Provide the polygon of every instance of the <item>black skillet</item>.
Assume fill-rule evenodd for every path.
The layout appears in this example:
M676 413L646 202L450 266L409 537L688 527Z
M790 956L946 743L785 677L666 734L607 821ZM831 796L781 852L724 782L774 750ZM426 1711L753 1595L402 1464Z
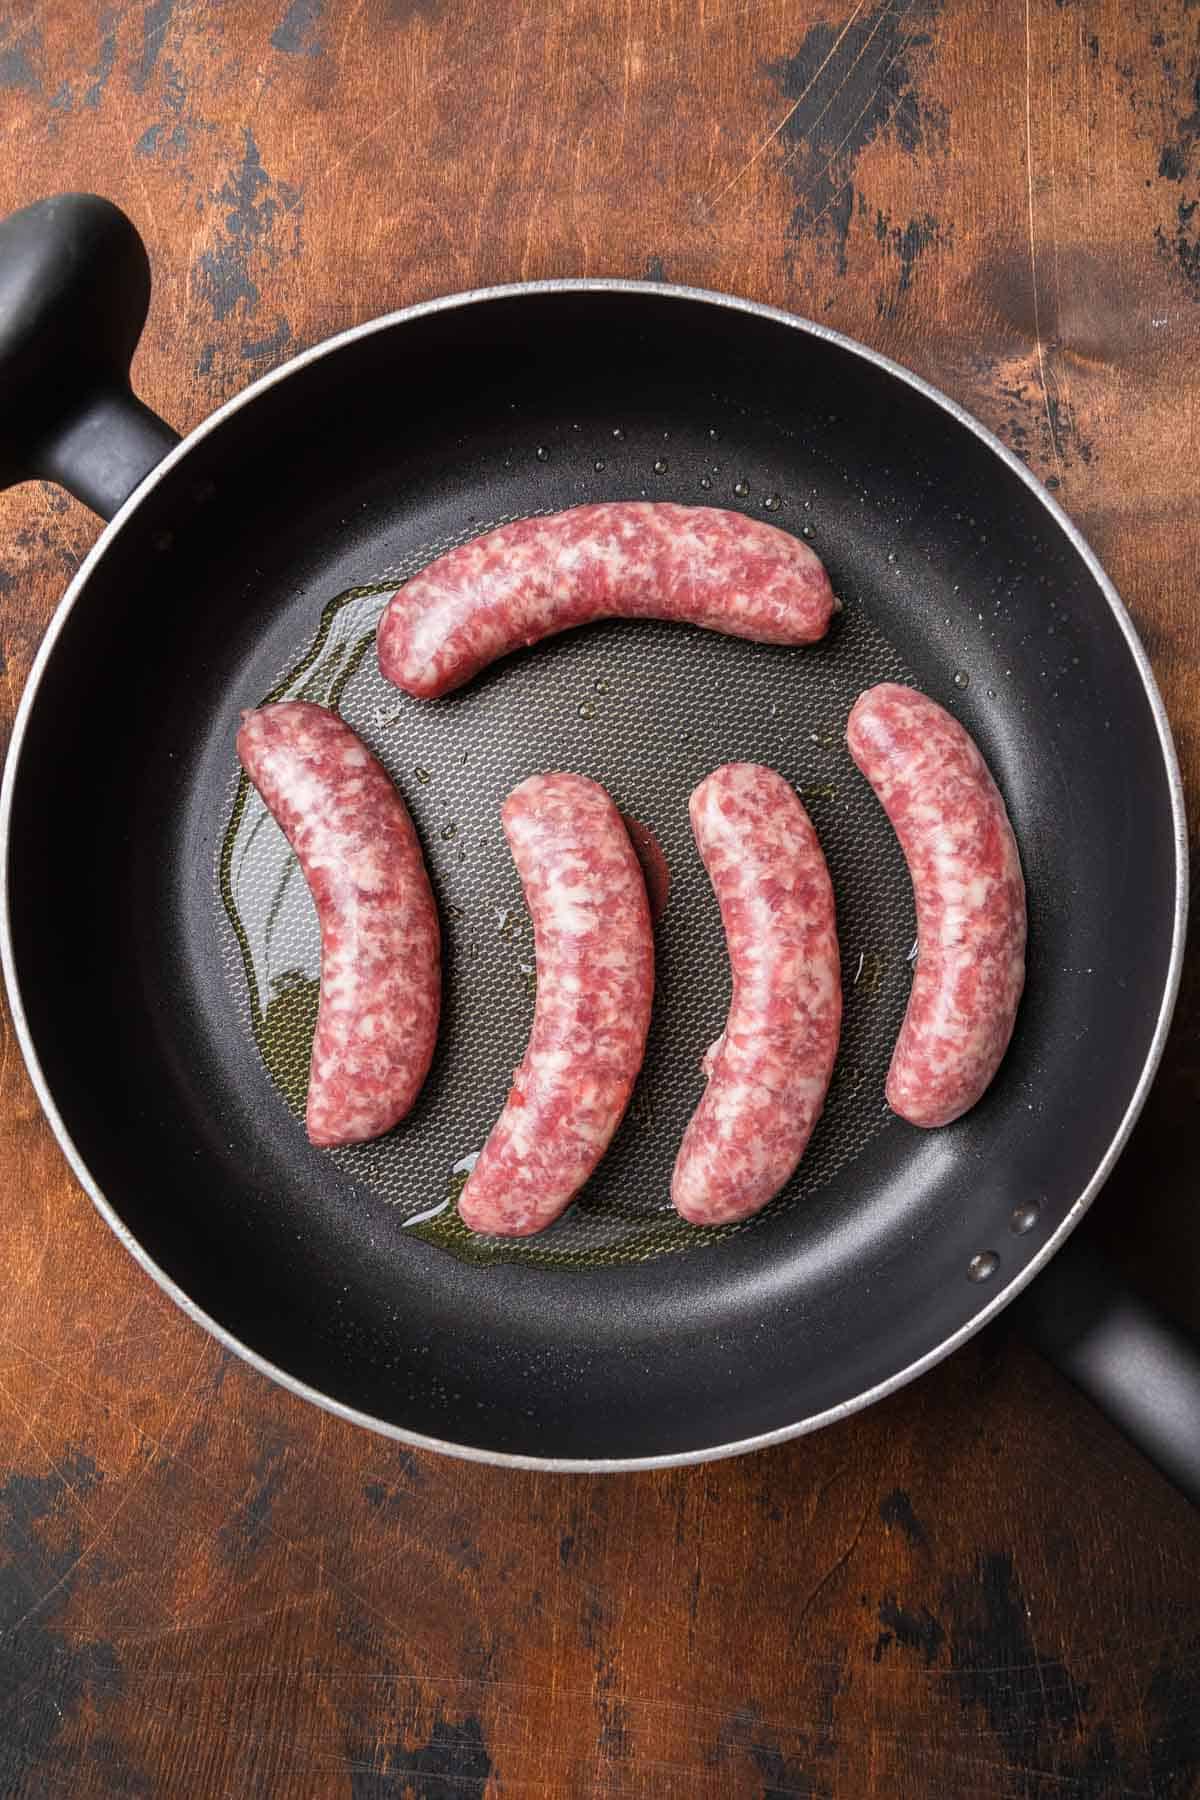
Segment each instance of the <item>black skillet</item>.
M74 195L29 207L0 226L0 479L51 478L111 521L55 613L22 700L4 780L4 966L17 1030L37 1093L76 1175L129 1250L192 1317L287 1387L391 1436L468 1456L586 1470L699 1460L783 1439L850 1412L930 1367L994 1315L1060 1247L1112 1168L1153 1077L1177 988L1185 912L1185 820L1171 733L1144 653L1117 595L1068 519L1016 459L944 396L861 346L764 306L665 286L616 282L537 283L449 298L364 325L298 358L221 409L183 443L130 395L127 367L149 303L147 258L132 226L107 202ZM598 776L664 843L676 882L660 928L658 1018L641 1093L601 1175L554 1232L522 1249L471 1245L453 1230L454 1163L482 1142L529 1024L527 927L495 816L504 792L533 768L558 765ZM369 587L495 519L639 493L732 505L813 536L847 608L826 646L791 654L667 626L602 625L520 654L430 709L383 690L371 656ZM418 818L447 930L446 1013L438 1059L419 1109L389 1141L338 1160L310 1149L295 1116L312 998L311 918L273 829L238 788L232 742L240 708L284 690L338 702L386 759ZM721 759L771 760L807 793L837 886L848 1005L839 1081L799 1179L758 1221L725 1235L687 1235L666 1207L666 1175L729 993L715 909L686 832L687 789ZM1010 1055L985 1102L952 1129L924 1134L888 1117L881 1098L888 1048L903 1008L913 904L894 843L840 743L849 700L882 674L912 680L952 707L977 736L1008 799L1029 879L1029 981ZM1198 1492L1197 1365L1129 1309L1105 1315L1076 1276L1067 1309L1047 1303L1077 1377L1099 1386L1164 1466Z

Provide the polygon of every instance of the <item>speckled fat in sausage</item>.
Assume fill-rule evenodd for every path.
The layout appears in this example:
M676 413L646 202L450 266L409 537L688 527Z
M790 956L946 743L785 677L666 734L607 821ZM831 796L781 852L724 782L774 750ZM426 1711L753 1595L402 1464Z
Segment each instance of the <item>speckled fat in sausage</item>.
M306 1117L309 1139L322 1148L359 1142L382 1135L408 1113L424 1081L434 1049L440 1008L440 933L436 909L418 840L406 808L380 763L339 716L315 704L293 700L244 713L236 744L243 766L294 849L317 908L321 934L320 1000L311 1061Z
M509 794L501 816L534 925L537 980L535 1012L529 1043L508 1098L459 1199L460 1216L476 1232L518 1236L538 1232L559 1216L599 1162L624 1114L644 1053L654 985L653 944L645 882L623 821L609 796L596 783L572 773L534 775Z
M826 863L810 819L794 790L779 774L760 764L732 763L715 770L694 792L689 803L694 836L717 897L731 961L732 1000L725 1028L704 1059L709 1083L683 1137L672 1180L674 1206L689 1223L711 1226L739 1220L761 1210L789 1179L803 1155L826 1098L839 1040L842 1002L834 901Z
M846 738L852 757L877 794L898 836L913 881L919 950L911 996L890 1066L885 1095L894 1112L916 1126L946 1126L971 1108L987 1089L1008 1047L1025 978L1026 900L1020 858L1004 802L978 748L962 725L932 699L897 684L880 684L860 696L850 715Z
M433 698L458 687L495 659L571 627L614 616L688 622L752 641L799 646L822 638L837 605L824 567L809 545L772 525L717 508L649 502L580 505L556 515L527 518L494 530L436 559L392 596L378 630L378 662L385 677L415 697Z

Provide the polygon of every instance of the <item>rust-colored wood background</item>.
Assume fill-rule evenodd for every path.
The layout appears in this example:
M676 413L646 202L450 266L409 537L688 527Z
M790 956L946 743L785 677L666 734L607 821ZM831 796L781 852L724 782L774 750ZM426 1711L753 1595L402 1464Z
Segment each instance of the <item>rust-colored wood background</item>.
M816 1438L712 1468L596 1480L496 1471L405 1452L310 1409L249 1371L178 1314L120 1249L66 1172L7 1032L0 1082L0 1790L6 1795L346 1796L949 1797L1060 1800L1200 1795L1200 1518L1071 1390L1006 1330L993 1333L890 1402ZM1200 787L1200 6L1179 0L252 0L50 1L0 9L0 212L61 188L95 188L125 206L148 239L157 291L134 375L146 400L184 430L256 375L334 330L427 295L512 278L574 274L654 275L769 299L862 337L945 388L999 432L1057 492L1111 569L1144 634L1177 731L1193 808ZM1171 1047L1145 1120L1097 1212L1110 1247L1176 1313L1200 1325L1195 1153L1200 1044L1195 956ZM32 485L0 496L4 727L54 603L99 525L60 493Z

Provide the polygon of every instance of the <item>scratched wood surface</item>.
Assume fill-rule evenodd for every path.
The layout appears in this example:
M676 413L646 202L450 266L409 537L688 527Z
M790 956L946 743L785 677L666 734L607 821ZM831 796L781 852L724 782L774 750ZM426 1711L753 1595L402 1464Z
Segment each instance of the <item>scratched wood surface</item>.
M595 1482L469 1467L389 1447L278 1392L184 1320L125 1256L66 1173L6 1031L0 1090L0 1790L6 1795L561 1796L1172 1797L1200 1794L1200 1522L1133 1450L1009 1332L996 1332L888 1403L821 1436L729 1465ZM689 0L256 0L246 4L65 2L0 9L0 212L63 187L96 188L128 209L150 245L157 290L135 377L147 401L185 430L250 379L332 331L425 296L506 279L565 274L648 275L738 291L812 315L880 347L964 401L1054 485L1117 579L1147 641L1178 735L1193 807L1200 792L1200 11L1191 0ZM1194 956L1173 1042L1144 1123L1098 1210L1100 1232L1168 1306L1200 1325L1194 1147L1200 1044ZM35 485L0 496L4 727L61 588L99 528L76 504Z

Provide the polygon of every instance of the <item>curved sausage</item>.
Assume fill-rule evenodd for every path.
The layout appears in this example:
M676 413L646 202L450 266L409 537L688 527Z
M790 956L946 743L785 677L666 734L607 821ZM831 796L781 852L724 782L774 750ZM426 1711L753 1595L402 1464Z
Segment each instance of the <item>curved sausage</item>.
M826 863L811 822L795 791L779 774L761 765L735 762L718 768L691 794L690 813L694 836L718 900L732 967L732 1001L724 1031L705 1056L708 1086L682 1140L672 1180L672 1199L681 1216L695 1225L715 1225L742 1219L762 1209L787 1181L799 1163L824 1103L840 1036L842 1001L834 900Z
M315 704L292 700L244 713L236 747L247 774L293 847L316 905L321 931L320 999L311 1062L306 1117L309 1140L322 1148L361 1142L386 1132L410 1111L433 1057L440 1007L440 933L437 913L419 844L406 808L381 765L339 716Z
M582 505L552 516L531 517L501 527L437 558L392 597L378 627L378 660L383 676L415 697L432 698L457 688L498 657L569 628L613 616L684 621L757 642L803 645L823 637L837 604L821 561L806 543L775 527L726 510L647 501Z
M536 1233L557 1218L594 1169L624 1114L644 1053L654 982L653 946L645 882L618 809L600 786L575 774L551 773L533 776L510 794L500 814L534 923L537 982L535 1012L528 1047L505 1105L459 1198L459 1214L473 1231L514 1236Z
M1018 850L1002 797L977 747L963 726L933 700L902 685L880 684L860 696L850 714L846 738L851 755L881 801L905 854L914 887L919 949L911 996L890 1066L885 1095L892 1110L915 1126L934 1127L951 1123L977 1102L991 1081L1008 1046L1024 982L1026 931L1025 889Z

